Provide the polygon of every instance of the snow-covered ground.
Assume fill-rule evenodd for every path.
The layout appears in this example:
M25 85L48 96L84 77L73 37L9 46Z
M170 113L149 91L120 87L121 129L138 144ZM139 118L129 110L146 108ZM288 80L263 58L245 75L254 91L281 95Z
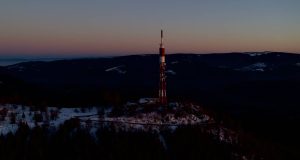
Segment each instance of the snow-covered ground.
M171 64L174 64L172 65L177 64L180 62L176 61L172 61Z
M247 54L252 57L259 56L266 54L273 53L269 51L265 51L263 52L245 52L245 54Z
M221 125L216 124L213 119L213 118L206 114L200 106L191 104L183 104L176 102L171 103L166 107L170 107L167 109L162 109L163 107L154 108L151 109L146 107L151 107L152 103L148 103L148 105L137 103L128 103L124 105L121 111L121 115L117 116L113 108L109 107L103 108L92 107L88 108L64 108L48 107L43 111L31 111L32 107L10 104L0 105L0 135L5 135L9 133L14 133L17 131L19 122L27 123L30 128L33 128L38 125L39 126L46 125L55 130L66 121L76 117L80 122L80 126L89 130L91 135L95 135L97 130L107 125L113 126L116 130L129 131L137 131L154 132L160 135L159 139L166 149L167 147L166 142L160 132L163 130L175 131L179 126L192 125L198 125L203 126L204 131L212 135L221 142L231 144L238 144L238 133ZM134 114L129 114L129 111L133 111ZM147 99L143 97L140 101ZM39 121L36 117L40 117Z
M7 105L0 105L0 113L7 109L7 113L5 116L1 114L0 118L1 117L3 117L4 118L0 120L0 134L6 134L10 132L14 133L17 130L19 121L20 122L26 122L31 129L37 125L49 124L51 128L52 127L57 127L62 124L67 120L79 116L84 116L95 115L98 113L97 108L85 109L88 111L84 112L80 112L80 108L63 108L59 109L54 107L48 107L46 112L36 111L31 111L29 106L25 106L9 104L5 104ZM41 115L43 120L39 121L35 121L35 115ZM57 118L51 119L51 113L56 113L57 111ZM15 116L15 122L12 122L12 114L16 115Z
M186 113L178 115L174 112L166 113L163 114L155 111L145 112L141 112L141 107L134 108L136 113L130 116L125 114L123 115L115 116L111 113L113 112L112 108L105 108L107 109L93 107L89 108L63 108L47 107L46 111L31 111L29 106L25 106L10 104L6 104L4 105L0 105L0 134L6 134L10 132L15 133L18 128L18 123L21 122L27 123L31 129L37 125L48 125L51 127L57 128L67 120L74 118L78 118L80 121L82 126L85 127L89 125L95 128L103 124L112 124L122 129L129 130L127 129L143 130L147 131L152 130L158 130L161 128L168 128L172 130L176 129L179 125L189 125L206 124L211 122L212 120L208 115L204 114L191 114ZM42 117L38 121L36 117ZM127 106L130 110L132 106ZM101 115L97 114L101 112Z
M252 57L258 56L262 55L262 53L245 53Z
M115 71L121 74L125 74L126 72L127 71L120 69L125 66L123 65L119 65L121 66L118 66L106 69L105 71L108 72Z
M176 72L172 70L167 70L166 72L167 74L176 75Z
M242 71L253 71L260 72L264 72L267 67L268 67L267 64L266 64L262 62L257 62L259 63L255 63L241 68L235 70Z

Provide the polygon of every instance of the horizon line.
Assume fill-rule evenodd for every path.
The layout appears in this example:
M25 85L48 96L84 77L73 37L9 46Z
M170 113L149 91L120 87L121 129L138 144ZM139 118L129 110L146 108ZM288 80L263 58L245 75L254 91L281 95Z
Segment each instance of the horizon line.
M109 58L127 56L136 56L151 55L155 55L159 53L141 53L133 54L135 53L131 54L120 54L110 55L90 54L86 54L78 55L80 54L68 55L47 54L43 55L32 55L28 54L24 55L25 54L19 55L1 55L0 53L0 60L11 60L9 59L15 60L19 60L38 59L56 59L54 58L63 59L70 59L75 58L73 59L84 58ZM277 53L296 54L300 54L300 53L293 52L275 51L233 51L231 52L214 52L206 53L186 52L176 52L167 54L165 55L184 54L201 54L205 55L212 54L223 54L242 53L246 53L244 54L251 53L261 53L265 54L270 53Z

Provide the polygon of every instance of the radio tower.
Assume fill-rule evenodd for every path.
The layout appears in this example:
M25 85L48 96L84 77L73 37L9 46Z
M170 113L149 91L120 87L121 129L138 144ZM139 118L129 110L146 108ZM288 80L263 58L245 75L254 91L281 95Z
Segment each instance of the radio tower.
M165 58L165 49L163 43L163 30L161 30L161 41L159 50L160 62L160 75L159 92L159 102L161 105L165 105L167 104L166 87L166 80L165 71L166 67Z

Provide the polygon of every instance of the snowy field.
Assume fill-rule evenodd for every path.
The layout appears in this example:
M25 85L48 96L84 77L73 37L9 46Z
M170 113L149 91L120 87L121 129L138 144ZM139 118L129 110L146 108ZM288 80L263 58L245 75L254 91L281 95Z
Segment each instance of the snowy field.
M33 111L29 109L31 108L27 106L15 105L11 104L8 104L4 105L0 105L0 111L1 115L0 124L0 134L4 134L4 135L10 132L14 133L17 130L19 122L23 122L27 123L30 128L32 128L38 125L40 126L46 124L50 126L48 127L57 127L65 122L65 121L78 116L82 116L97 115L97 110L96 108L92 108L90 109L86 112L82 112L81 113L80 108L63 108L59 109L54 107L49 107L48 106L47 111L43 112L39 111ZM54 118L51 118L51 115L56 115L52 113L57 113L57 116L54 116ZM3 113L3 112L7 112L8 113Z
M121 129L129 130L133 130L158 131L162 128L168 128L173 130L182 125L199 125L211 123L212 119L208 115L204 114L196 114L198 115L184 113L186 114L177 115L174 113L170 113L162 114L155 111L148 112L146 113L142 112L138 112L133 115L128 115L114 116L112 113L112 108L98 108L94 107L86 108L62 108L48 107L43 111L37 110L33 111L32 107L10 104L6 104L4 105L0 105L0 134L5 135L10 132L15 133L18 128L18 125L20 122L27 123L30 128L37 126L47 125L48 127L57 128L67 120L72 118L76 118L80 120L81 126L88 128L92 130L96 130L99 126L107 124L112 124ZM141 107L135 109L141 111Z
M128 103L122 108L121 113L125 113L118 116L115 114L113 109L108 107L104 108L91 107L89 108L66 108L46 107L43 111L37 110L33 111L33 107L11 104L0 105L0 135L6 135L9 133L14 133L18 130L19 123L24 123L28 124L29 128L33 128L37 126L45 126L54 131L66 121L75 118L80 121L80 127L88 130L91 135L95 135L97 130L106 126L113 127L116 131L120 130L125 131L141 131L158 133L163 144L164 140L160 132L167 130L173 132L180 126L193 125L201 126L204 132L206 132L212 135L221 142L229 144L238 144L238 133L221 125L217 125L214 121L213 118L202 112L202 108L196 105L188 104L184 105L180 104L169 104L169 109L162 110L167 112L161 112L161 108L155 108L149 111L147 109L147 105L141 105L141 103L151 103L151 101L146 101L145 99L141 99L138 103ZM135 110L130 114L126 114L129 110Z

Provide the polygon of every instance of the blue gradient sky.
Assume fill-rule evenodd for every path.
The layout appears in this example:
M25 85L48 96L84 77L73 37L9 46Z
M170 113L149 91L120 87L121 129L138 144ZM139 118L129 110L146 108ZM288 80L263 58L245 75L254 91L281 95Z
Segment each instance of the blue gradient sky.
M160 29L165 28L165 44L168 53L185 52L203 53L241 51L283 51L300 53L300 0L294 0L179 0L0 0L0 56L8 55L25 56L29 55L38 56L102 56L113 55L157 53L158 48Z

